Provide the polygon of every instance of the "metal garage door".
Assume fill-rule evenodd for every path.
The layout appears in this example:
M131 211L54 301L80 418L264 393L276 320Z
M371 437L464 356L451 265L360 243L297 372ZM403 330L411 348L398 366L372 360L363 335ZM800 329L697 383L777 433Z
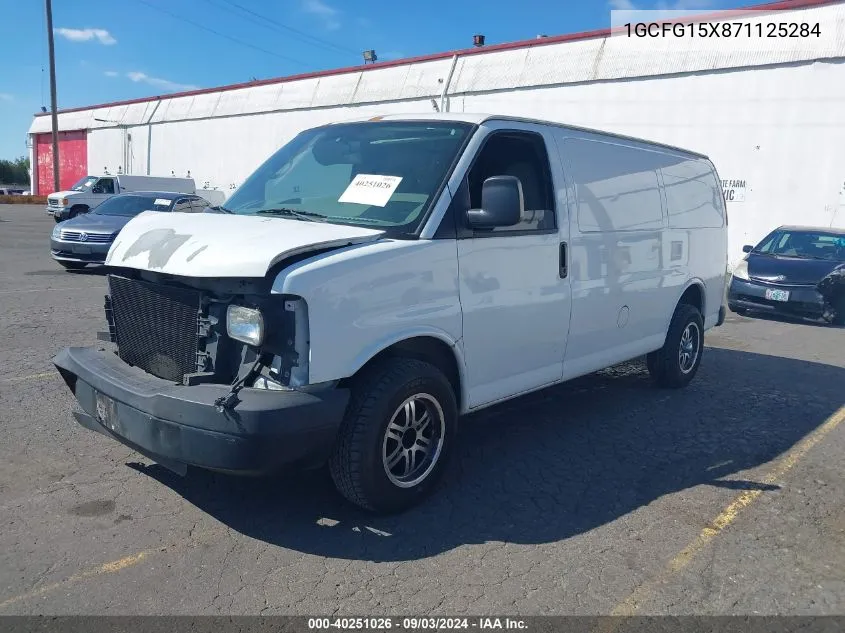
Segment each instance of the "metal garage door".
M85 130L59 132L60 185L62 190L66 190L87 174L87 134ZM37 193L42 196L54 192L52 144L52 135L48 133L36 135L37 187Z

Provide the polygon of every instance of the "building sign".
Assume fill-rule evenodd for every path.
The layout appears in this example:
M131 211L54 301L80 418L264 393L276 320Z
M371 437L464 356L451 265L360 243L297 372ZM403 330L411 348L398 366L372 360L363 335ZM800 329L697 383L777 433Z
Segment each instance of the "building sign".
M744 202L746 189L746 180L722 180L723 192L726 202Z

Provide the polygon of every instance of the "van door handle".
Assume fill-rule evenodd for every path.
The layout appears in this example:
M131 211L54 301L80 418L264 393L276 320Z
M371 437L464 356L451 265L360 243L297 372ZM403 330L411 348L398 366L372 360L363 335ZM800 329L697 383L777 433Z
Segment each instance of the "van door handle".
M568 274L567 259L567 245L564 241L560 245L560 251L559 274L560 278L566 278Z

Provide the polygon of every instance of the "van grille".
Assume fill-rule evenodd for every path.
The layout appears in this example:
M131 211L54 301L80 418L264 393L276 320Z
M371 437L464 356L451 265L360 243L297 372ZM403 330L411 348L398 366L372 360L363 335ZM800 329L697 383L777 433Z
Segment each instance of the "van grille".
M111 314L114 324L118 354L124 361L162 379L181 383L185 374L196 372L199 341L199 324L201 300L199 291L143 282L109 274L108 280L110 292Z

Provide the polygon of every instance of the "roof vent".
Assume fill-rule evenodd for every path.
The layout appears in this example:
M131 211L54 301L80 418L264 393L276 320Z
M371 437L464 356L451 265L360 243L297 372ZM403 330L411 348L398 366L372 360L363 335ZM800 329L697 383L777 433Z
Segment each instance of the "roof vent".
M484 46L485 42L485 36L482 34L477 34L473 36L473 44L475 47L479 47Z

